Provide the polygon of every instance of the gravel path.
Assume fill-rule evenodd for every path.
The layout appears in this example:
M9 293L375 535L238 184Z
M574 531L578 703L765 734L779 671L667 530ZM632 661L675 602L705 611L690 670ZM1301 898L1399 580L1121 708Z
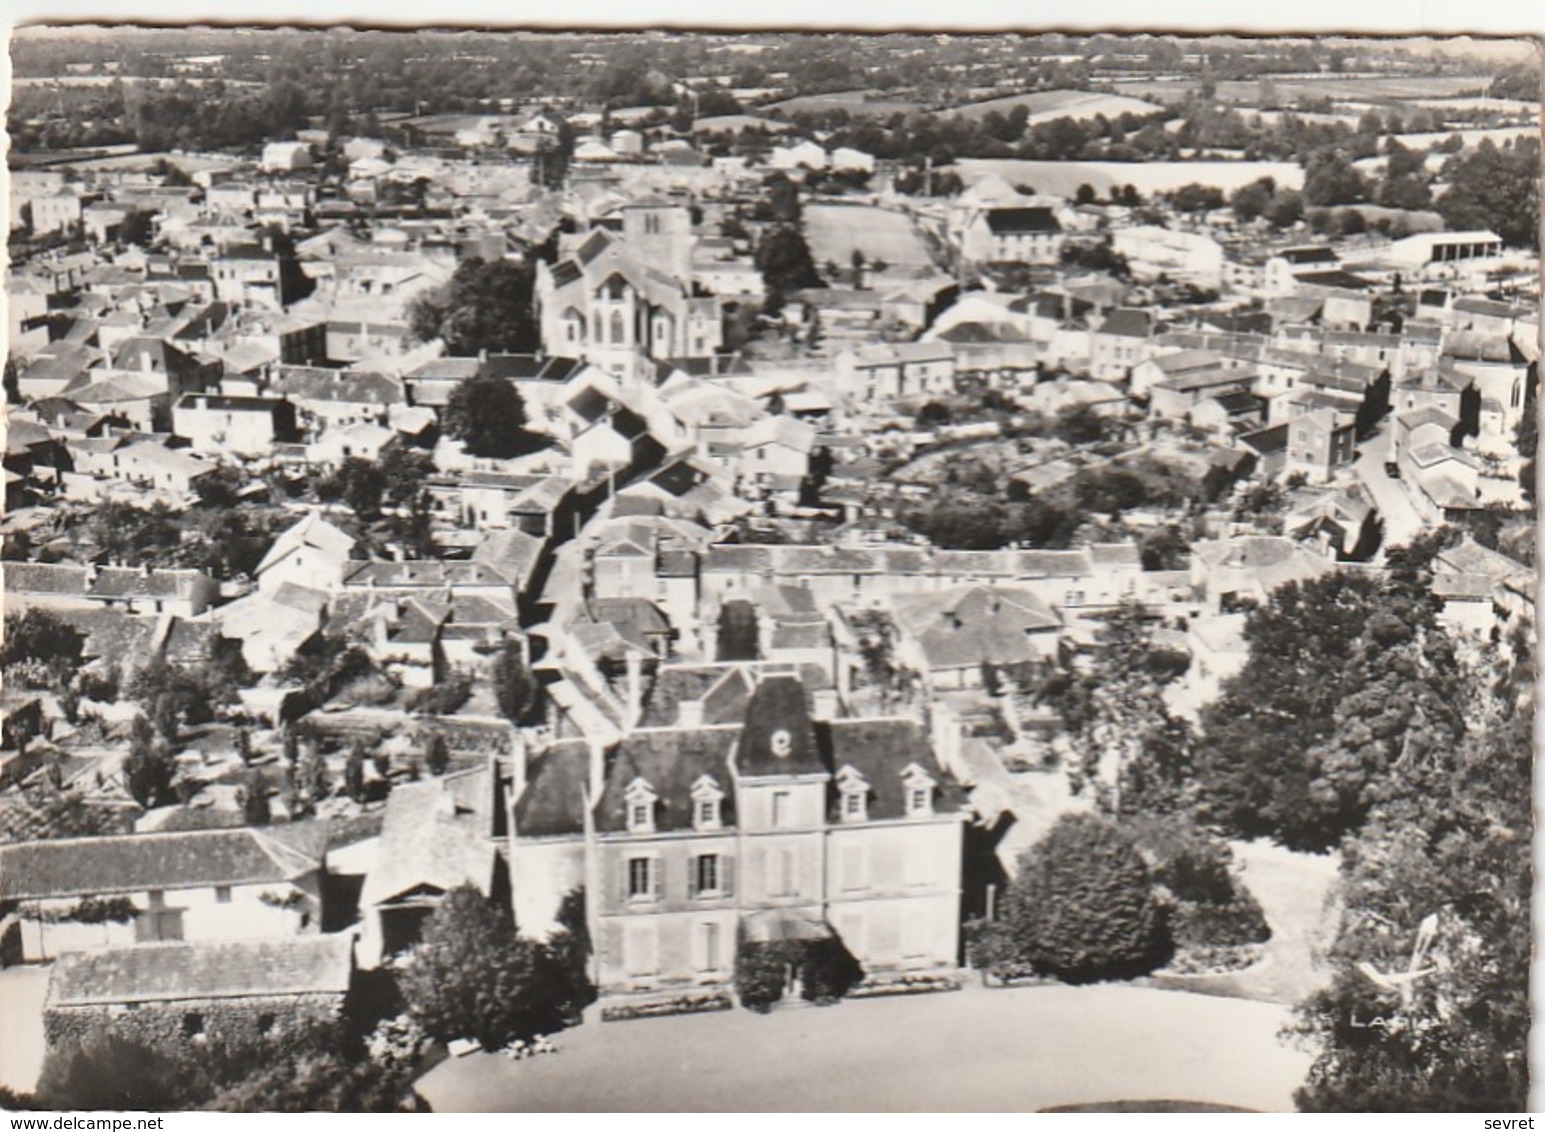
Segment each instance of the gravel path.
M604 1024L592 1023L555 1037L560 1053L519 1062L484 1053L447 1061L421 1079L418 1090L439 1111L1033 1111L1056 1105L1164 1099L1291 1111L1291 1091L1303 1080L1310 1058L1277 1038L1288 1011L1274 1004L1121 986L988 989L972 986L959 992L850 1002L829 1008L782 1007L766 1017L739 1011Z
M1338 858L1293 852L1265 842L1232 842L1231 847L1244 867L1242 879L1260 904L1273 933L1265 948L1265 960L1247 970L1225 975L1179 978L1164 976L1153 979L1156 986L1291 1005L1327 982L1330 972L1319 958L1333 938L1335 925L1334 907L1328 903L1337 876Z

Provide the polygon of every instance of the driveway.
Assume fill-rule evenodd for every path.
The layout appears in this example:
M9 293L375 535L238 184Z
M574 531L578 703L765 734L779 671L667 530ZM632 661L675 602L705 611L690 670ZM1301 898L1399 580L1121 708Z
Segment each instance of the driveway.
M1289 1015L1280 1005L1124 986L987 989L972 984L960 992L849 1002L826 1008L790 1006L761 1017L744 1011L587 1025L556 1036L559 1053L518 1062L485 1053L443 1062L419 1081L419 1091L436 1111L1028 1111L1059 1105L1168 1099L1291 1112L1291 1092L1304 1080L1311 1058L1276 1037Z
M33 1092L42 1066L44 1043L42 1015L50 971L48 966L19 966L0 970L0 1085L19 1092Z

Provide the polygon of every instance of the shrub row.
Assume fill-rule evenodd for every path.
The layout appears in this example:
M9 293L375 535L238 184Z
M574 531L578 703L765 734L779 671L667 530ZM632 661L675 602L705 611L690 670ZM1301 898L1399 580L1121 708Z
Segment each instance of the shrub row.
M907 995L960 990L962 985L958 978L944 974L933 973L929 974L908 974L897 976L880 976L865 981L847 992L849 998L862 998Z
M664 999L656 999L646 1002L617 1004L602 1007L600 1017L603 1022L608 1022L682 1014L731 1010L734 1004L726 991L714 991L705 993L684 994Z
M1178 947L1231 947L1265 942L1271 934L1261 909L1251 894L1241 889L1234 900L1220 904L1177 901L1169 914L1172 939Z

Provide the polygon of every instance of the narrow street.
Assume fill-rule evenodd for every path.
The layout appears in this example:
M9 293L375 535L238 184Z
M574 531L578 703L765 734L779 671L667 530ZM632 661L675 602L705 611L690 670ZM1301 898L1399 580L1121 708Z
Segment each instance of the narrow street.
M1385 464L1390 458L1392 424L1386 419L1375 434L1359 445L1358 457L1352 466L1353 473L1370 493L1384 523L1384 536L1380 552L1391 546L1402 545L1421 532L1425 524L1411 500L1408 489L1402 480L1387 475Z

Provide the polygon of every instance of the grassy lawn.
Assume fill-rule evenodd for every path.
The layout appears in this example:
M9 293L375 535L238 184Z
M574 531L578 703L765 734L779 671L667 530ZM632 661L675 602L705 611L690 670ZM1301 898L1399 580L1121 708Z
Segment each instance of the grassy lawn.
M592 1023L555 1037L560 1053L519 1062L484 1053L445 1062L420 1080L419 1091L437 1111L1031 1111L1059 1105L1105 1104L1163 1098L1166 1104L1224 1105L1257 1110L1291 1110L1291 1092L1302 1080L1310 1059L1275 1036L1288 1017L1284 1008L1271 1004L1118 986L988 990L973 985L958 993L852 1002L829 1008L791 1007L761 1017L742 1011L605 1024Z
M892 266L924 266L933 263L929 248L914 228L910 218L900 213L865 205L836 205L811 203L805 206L803 215L807 240L814 260L819 266L831 261L844 271L849 267L853 250L859 249L870 263L882 260Z
M960 106L947 114L978 121L994 111L1006 116L1017 106L1024 106L1030 115L1029 124L1061 117L1089 119L1101 114L1113 119L1124 113L1147 114L1159 108L1155 103L1128 96L1070 90L1055 90L1008 96Z

